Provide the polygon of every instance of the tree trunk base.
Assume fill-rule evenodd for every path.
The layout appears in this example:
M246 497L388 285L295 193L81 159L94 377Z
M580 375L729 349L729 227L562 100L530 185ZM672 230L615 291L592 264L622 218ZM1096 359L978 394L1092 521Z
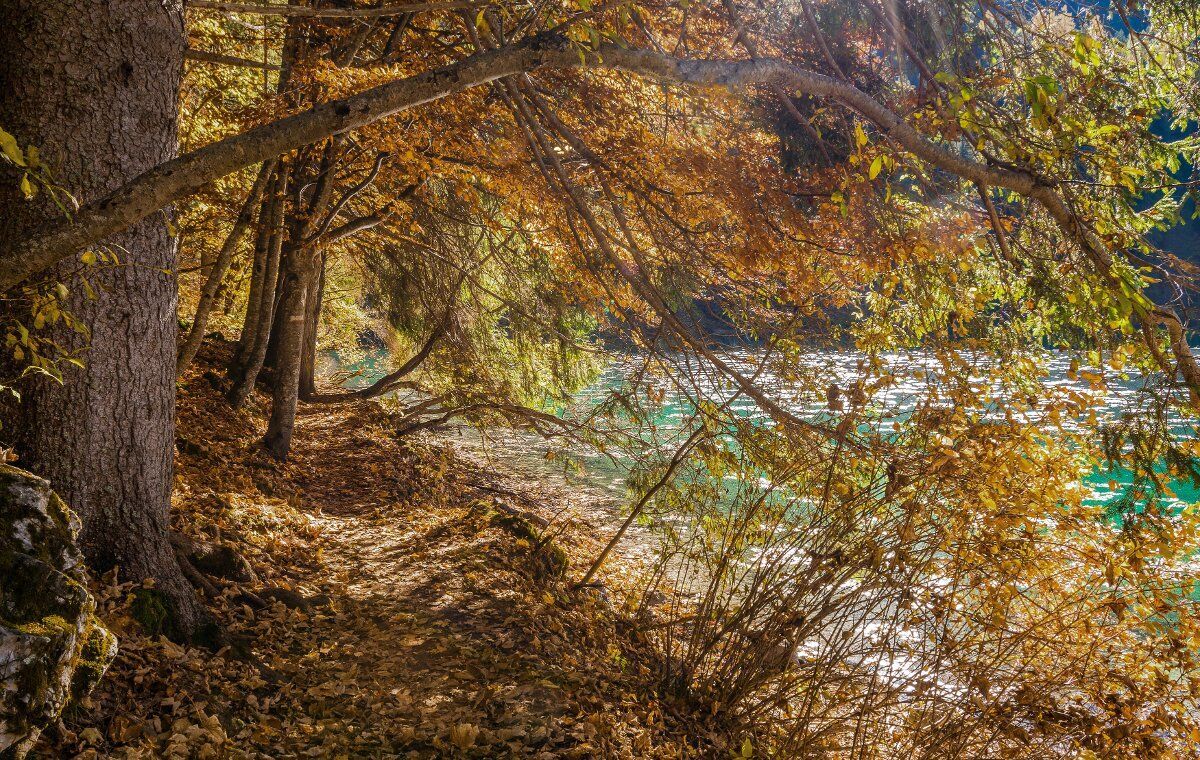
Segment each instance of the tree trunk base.
M286 462L290 446L290 437L279 433L268 433L262 440L263 445L271 456L277 461L282 462Z
M223 635L213 616L202 603L194 587L187 579L174 550L168 539L164 536L161 541L141 542L141 556L120 567L127 580L142 580L146 585L135 593L133 615L150 635L163 635L177 643L192 643L213 648L219 645Z

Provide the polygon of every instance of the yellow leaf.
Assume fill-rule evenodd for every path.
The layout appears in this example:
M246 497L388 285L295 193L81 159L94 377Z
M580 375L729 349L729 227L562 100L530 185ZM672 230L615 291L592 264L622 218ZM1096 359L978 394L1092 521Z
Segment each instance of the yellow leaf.
M13 163L22 167L26 166L24 155L20 148L14 136L1 128L0 129L0 152Z
M461 723L454 726L450 729L450 741L457 747L465 752L474 745L479 735L480 731L479 727L470 723Z
M881 172L883 164L882 157L876 157L872 163L869 170L869 179L874 180Z

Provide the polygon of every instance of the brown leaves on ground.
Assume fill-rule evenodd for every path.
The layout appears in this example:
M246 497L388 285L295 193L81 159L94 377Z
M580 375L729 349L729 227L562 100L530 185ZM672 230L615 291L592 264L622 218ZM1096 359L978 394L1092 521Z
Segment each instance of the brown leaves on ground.
M651 693L647 652L623 635L618 616L594 596L570 592L567 576L556 575L536 530L498 509L496 494L468 486L478 475L444 449L393 439L376 406L308 408L300 419L294 455L288 465L276 465L256 447L263 423L256 413L230 411L211 376L193 375L181 390L176 529L208 542L231 542L251 563L259 581L243 585L213 579L220 596L209 600L231 643L215 653L146 636L129 612L134 589L110 575L97 583L102 615L120 637L121 654L96 692L48 734L40 751L47 757L113 758L672 757L688 754L686 742ZM594 557L600 539L578 522L551 527L575 568ZM545 504L544 517L557 514L561 505Z

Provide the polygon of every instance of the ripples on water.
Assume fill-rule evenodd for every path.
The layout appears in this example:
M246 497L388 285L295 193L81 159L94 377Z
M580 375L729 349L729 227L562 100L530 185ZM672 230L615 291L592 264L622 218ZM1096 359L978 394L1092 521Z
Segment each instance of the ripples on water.
M562 460L546 460L547 443L536 436L518 431L473 431L464 426L454 426L458 434L470 439L492 456L531 473L561 477L580 485L599 489L619 501L627 496L628 461L618 455L607 455L580 443L566 447L578 468L564 469ZM642 382L658 389L664 397L652 420L654 432L646 444L666 449L679 441L674 436L692 415L696 398L727 405L733 414L752 421L766 418L752 399L736 393L736 387L710 369L680 357L667 357L665 362L674 364L674 385L664 373L641 375ZM880 356L885 367L896 369L896 382L871 396L870 407L876 412L871 424L881 431L906 418L929 397L931 386L925 378L935 375L943 365L929 352L891 352ZM1134 375L1122 380L1110 371L1105 391L1092 390L1086 381L1069 379L1072 357L1063 352L1048 352L1044 359L1045 378L1040 382L1049 392L1073 392L1092 399L1099 422L1113 422L1140 408L1142 380ZM723 357L743 373L754 376L755 383L789 411L805 419L828 419L827 402L810 393L806 396L759 363L756 353L732 352ZM625 385L640 365L639 357L631 356L614 361L593 383L556 411L563 416L581 417ZM798 359L803 368L845 389L864 377L865 354L849 350L818 350ZM1131 471L1098 469L1083 477L1094 501L1105 502L1116 497L1133 481ZM354 374L348 388L367 386L392 369L385 351L340 369ZM1173 410L1168 420L1172 435L1179 439L1193 439L1197 431ZM1192 503L1200 500L1200 491L1191 482L1171 482L1178 503ZM983 411L983 419L1003 420L1007 413L1019 420L1028 420L1027 414L995 404ZM1085 421L1064 419L1062 427L1072 432L1085 431ZM965 359L984 369L983 360L964 354ZM977 386L984 381L978 375L971 380Z

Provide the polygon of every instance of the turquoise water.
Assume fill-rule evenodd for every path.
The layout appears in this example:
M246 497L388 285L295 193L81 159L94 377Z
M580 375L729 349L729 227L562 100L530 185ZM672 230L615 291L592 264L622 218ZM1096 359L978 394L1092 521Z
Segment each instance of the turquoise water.
M642 387L657 387L660 397L653 409L637 411L643 425L632 445L669 451L679 443L679 431L695 411L696 399L727 405L732 414L751 421L766 418L752 400L738 394L733 386L693 363L685 366L683 358L665 360L678 363L673 372L644 372L637 357L628 357L614 362L569 403L553 405L556 415L580 419L595 411L598 405L612 402L612 394L626 387L631 376L637 375ZM1138 413L1143 403L1141 378L1112 379L1103 393L1092 391L1085 382L1069 379L1071 357L1055 352L1046 356L1046 377L1041 381L1049 392L1073 392L1096 399L1095 413L1100 422L1114 422ZM578 468L571 476L619 495L628 474L625 457L615 451L575 442L564 451ZM726 359L747 374L756 374L756 383L790 411L805 419L828 419L827 400L805 395L757 364L755 354L731 353ZM895 421L903 421L930 392L927 383L910 377L871 397L869 406L877 412L873 424L884 431ZM1111 469L1100 467L1082 476L1094 503L1108 504L1121 510L1137 512L1141 507L1122 502L1134 480L1134 473L1124 468ZM801 361L809 370L845 388L860 378L863 355L853 351L817 351ZM329 366L341 371L347 388L365 387L393 369L387 351L376 351L345 367L332 355ZM896 375L910 375L914 369L935 368L935 359L918 351L883 355L885 365L905 368ZM1200 488L1189 480L1173 479L1167 482L1173 494L1165 499L1177 508L1200 501ZM1171 434L1177 441L1196 438L1196 428L1175 414L1167 419ZM529 436L522 442L530 456L542 469L547 445ZM633 415L617 406L615 417L606 418L609 426L631 425ZM984 413L1001 417L1005 411L1000 403ZM1083 430L1082 422L1065 421L1068 429ZM1165 474L1166 464L1161 462L1155 471Z

